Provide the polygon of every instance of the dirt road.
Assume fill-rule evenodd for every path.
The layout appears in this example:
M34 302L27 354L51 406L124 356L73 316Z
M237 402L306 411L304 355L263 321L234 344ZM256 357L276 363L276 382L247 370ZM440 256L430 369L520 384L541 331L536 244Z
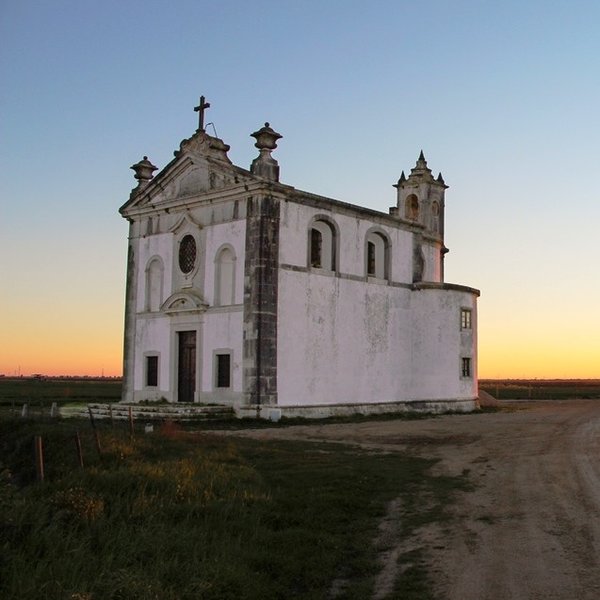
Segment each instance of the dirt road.
M376 421L354 424L310 425L242 433L253 436L342 441L386 449L402 449L414 454L441 459L435 468L438 473L457 475L467 470L474 485L473 491L462 493L452 510L456 518L442 528L422 530L410 544L426 547L437 597L452 600L480 600L559 599L563 600L600 599L600 401L553 401L519 405L519 411L488 414L452 415L417 421Z

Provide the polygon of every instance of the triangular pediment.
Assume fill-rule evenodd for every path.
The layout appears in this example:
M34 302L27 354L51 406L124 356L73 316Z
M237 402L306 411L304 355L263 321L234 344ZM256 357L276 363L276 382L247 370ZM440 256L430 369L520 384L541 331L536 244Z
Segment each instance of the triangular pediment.
M238 187L255 179L250 172L233 165L227 156L228 146L218 139L203 132L199 132L181 143L180 150L175 152L175 158L151 180L142 187L133 190L129 201L120 210L125 213L131 209L137 208L154 207L163 203L176 204L178 199L187 199Z

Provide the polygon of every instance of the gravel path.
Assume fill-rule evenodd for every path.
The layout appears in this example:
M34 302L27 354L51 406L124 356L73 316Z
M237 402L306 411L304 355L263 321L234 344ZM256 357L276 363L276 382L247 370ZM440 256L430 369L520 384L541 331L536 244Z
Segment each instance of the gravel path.
M514 404L519 410L487 414L451 415L416 421L374 421L352 424L310 425L238 432L234 434L263 438L310 439L354 443L374 448L405 450L414 454L441 459L435 468L437 473L456 475L468 471L475 490L461 494L452 509L455 519L441 527L419 531L410 546L426 548L437 597L449 600L559 599L570 600L600 599L600 401L554 401Z

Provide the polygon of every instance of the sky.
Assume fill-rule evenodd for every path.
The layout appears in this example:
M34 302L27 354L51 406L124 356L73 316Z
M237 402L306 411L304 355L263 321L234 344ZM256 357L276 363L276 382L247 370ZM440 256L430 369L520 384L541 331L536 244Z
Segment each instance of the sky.
M228 157L246 169L257 152L249 135L268 121L283 137L276 152L283 182L311 192L386 212L395 202L394 182L412 167L422 149L435 176L441 171L446 182L446 281L479 288L479 376L483 378L600 378L600 193L596 184L600 134L600 3L593 1L486 1L322 0L316 1L90 0L0 0L0 373L121 375L127 225L117 212L136 183L129 167L146 155L161 169L170 161L181 140L190 136L198 125L194 107L202 93L210 103L208 129L232 146Z

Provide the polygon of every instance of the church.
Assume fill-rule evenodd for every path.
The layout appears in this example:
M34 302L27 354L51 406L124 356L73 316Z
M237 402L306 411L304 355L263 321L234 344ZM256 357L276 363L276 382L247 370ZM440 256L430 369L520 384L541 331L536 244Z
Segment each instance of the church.
M123 401L231 405L238 415L270 418L392 412L407 410L468 411L477 407L477 289L444 282L444 225L446 185L441 173L435 178L422 152L407 177L403 171L395 186L396 203L387 213L302 191L280 181L278 162L272 155L281 136L267 123L252 134L258 154L248 169L233 165L228 156L229 145L207 133L203 122L209 102L200 97L198 130L182 142L172 161L159 171L146 157L132 166L138 183L119 212L129 223L124 339Z

